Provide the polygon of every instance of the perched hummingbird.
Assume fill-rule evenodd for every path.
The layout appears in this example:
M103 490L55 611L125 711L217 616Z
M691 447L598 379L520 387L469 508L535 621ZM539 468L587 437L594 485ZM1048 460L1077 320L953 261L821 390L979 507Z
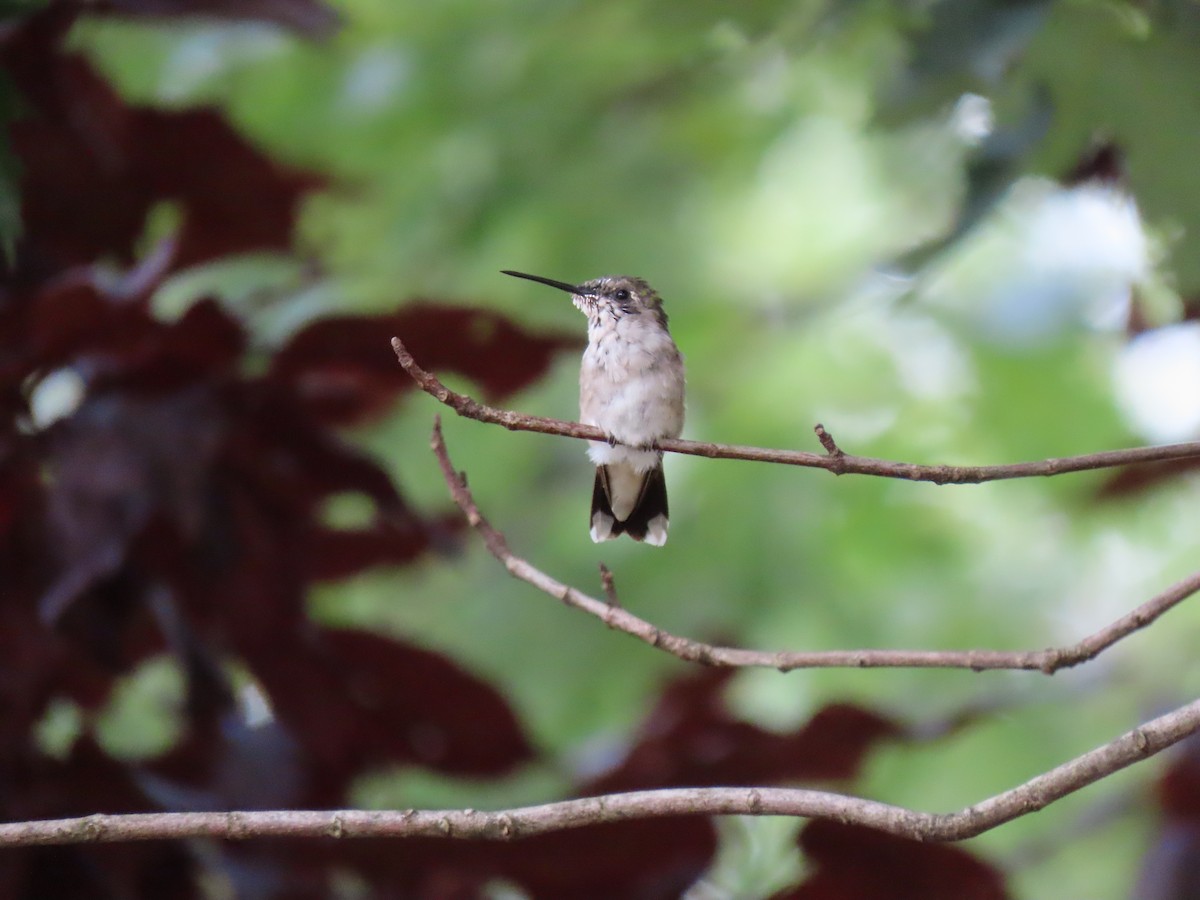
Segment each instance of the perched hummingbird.
M661 452L650 447L658 439L679 437L684 423L685 374L682 356L668 332L668 321L658 294L643 279L626 276L605 276L576 285L506 269L502 273L538 282L571 293L574 305L588 317L588 342L580 370L580 420L603 429L610 441L590 441L588 455L597 468L593 491L590 532L593 542L609 541L624 533L637 540L661 547L667 540L669 515Z

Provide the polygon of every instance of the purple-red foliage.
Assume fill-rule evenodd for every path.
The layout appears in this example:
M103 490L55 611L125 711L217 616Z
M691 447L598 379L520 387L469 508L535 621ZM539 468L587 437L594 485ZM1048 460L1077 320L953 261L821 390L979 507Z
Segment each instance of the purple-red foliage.
M155 316L150 299L165 277L189 265L247 251L288 251L298 205L324 179L274 163L239 136L215 110L165 111L129 106L62 40L79 11L133 15L218 15L274 21L310 34L325 34L336 17L316 0L110 0L94 3L60 1L0 32L0 64L26 105L10 136L20 163L23 236L0 286L0 816L9 821L94 813L341 806L354 780L378 768L408 765L475 780L505 776L537 755L501 692L440 654L379 634L323 626L307 617L305 599L312 585L454 547L462 521L413 509L378 463L346 441L338 429L377 417L413 386L396 365L387 340L400 334L424 365L469 376L495 401L534 382L573 338L531 335L494 312L427 302L405 305L392 314L319 319L276 348L252 348L244 326L216 297L202 299L173 321ZM162 842L9 850L0 855L0 897L202 897L202 879L218 878L240 897L325 897L347 876L379 897L476 898L495 879L513 882L532 897L676 898L712 863L718 839L709 819L684 817L583 828L509 844L448 841L253 841L238 845ZM621 764L577 788L580 794L681 785L740 785L852 778L875 743L904 736L889 718L848 704L829 706L793 733L774 734L732 717L720 698L729 673L702 671L669 686ZM110 757L93 737L87 717L108 702L118 679L158 653L171 655L185 676L182 735L166 754L135 765ZM65 699L84 711L84 730L60 758L43 752L34 734L52 704ZM79 396L53 422L35 418L31 399L52 376L75 378ZM178 232L146 254L138 250L149 210L166 200L181 212ZM335 529L322 518L328 499L349 492L368 502L369 522ZM266 722L248 721L230 674L233 665L250 675L273 714ZM864 845L860 834L814 827L830 847Z
M864 757L880 740L902 736L902 727L878 713L848 704L833 704L818 711L806 724L789 733L775 733L732 717L724 702L723 691L734 670L705 669L691 677L677 680L668 686L636 737L636 744L620 765L583 786L586 793L595 794L660 787L758 785L794 781L847 781L856 776Z
M55 4L27 21L0 46L0 61L30 113L12 126L11 139L22 166L22 220L26 231L20 245L20 264L12 280L46 281L71 267L108 259L130 265L149 210L157 203L171 200L183 210L183 222L174 243L173 264L183 266L238 252L288 249L294 212L304 193L323 184L321 178L277 165L248 144L213 110L164 111L127 105L81 56L61 52L60 43L77 15L71 4Z
M828 821L813 821L802 830L799 844L812 871L800 885L775 895L771 900L1005 900L1008 896L1001 873L961 848L920 842L883 833L865 827Z
M253 375L245 327L215 298L202 299L174 321L155 316L150 299L163 278L187 265L251 251L287 251L299 202L323 179L276 164L246 142L213 109L170 112L127 106L82 58L60 48L79 5L58 3L4 31L0 61L25 106L10 135L20 165L23 235L0 288L0 808L5 820L128 811L330 806L344 804L354 779L380 766L410 765L479 778L504 775L535 756L519 721L498 691L444 657L390 637L317 624L306 615L305 595L312 584L454 547L460 518L423 515L408 504L380 465L342 438L338 427L385 411L411 384L390 358L389 337L401 333L443 368L475 376L493 396L503 396L534 381L569 339L534 336L487 312L431 304L406 307L389 316L336 319L311 324ZM87 715L109 701L117 679L160 652L174 656L186 677L183 737L165 756L134 767L107 756L86 728L61 760L39 750L35 731L53 701L72 701ZM2 896L196 896L198 857L181 846L160 843L121 847L51 848L6 853L0 861ZM223 873L237 889L275 883L283 896L302 845L270 844L229 853ZM178 233L139 261L137 247L149 210L164 199L178 205ZM267 724L247 724L230 679L230 663L253 677L274 714ZM327 500L346 492L363 496L372 512L361 527L333 528L321 518ZM36 419L31 398L54 376L77 387L55 421ZM314 895L326 894L334 860L307 882ZM250 5L305 14L318 4L275 2ZM121 3L122 12L164 11L162 4ZM222 4L190 3L187 11L213 11Z

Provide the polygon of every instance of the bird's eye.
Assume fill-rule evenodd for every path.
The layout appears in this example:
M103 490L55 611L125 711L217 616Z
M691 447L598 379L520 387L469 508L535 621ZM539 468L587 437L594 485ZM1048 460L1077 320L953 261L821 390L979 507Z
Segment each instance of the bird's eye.
M630 300L630 292L626 289L623 288L616 291L614 294L615 299L622 302Z

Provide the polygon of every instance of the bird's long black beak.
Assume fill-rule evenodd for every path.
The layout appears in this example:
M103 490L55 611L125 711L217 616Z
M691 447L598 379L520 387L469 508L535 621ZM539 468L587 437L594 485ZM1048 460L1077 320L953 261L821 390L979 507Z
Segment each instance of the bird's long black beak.
M529 280L543 284L574 294L583 295L588 292L582 290L579 286L548 278L520 272L508 270L501 270L503 274L524 279Z

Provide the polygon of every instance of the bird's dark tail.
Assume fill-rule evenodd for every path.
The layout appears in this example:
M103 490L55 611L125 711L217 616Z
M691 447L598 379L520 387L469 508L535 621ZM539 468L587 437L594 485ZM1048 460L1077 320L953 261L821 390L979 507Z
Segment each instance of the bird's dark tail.
M623 520L618 520L613 512L610 496L610 480L607 466L597 466L594 485L591 512L591 534L593 541L598 542L614 539L622 534L627 534L636 541L644 541L654 546L661 546L666 543L669 521L669 511L664 473L661 462L656 468L645 474L637 500L628 516Z

